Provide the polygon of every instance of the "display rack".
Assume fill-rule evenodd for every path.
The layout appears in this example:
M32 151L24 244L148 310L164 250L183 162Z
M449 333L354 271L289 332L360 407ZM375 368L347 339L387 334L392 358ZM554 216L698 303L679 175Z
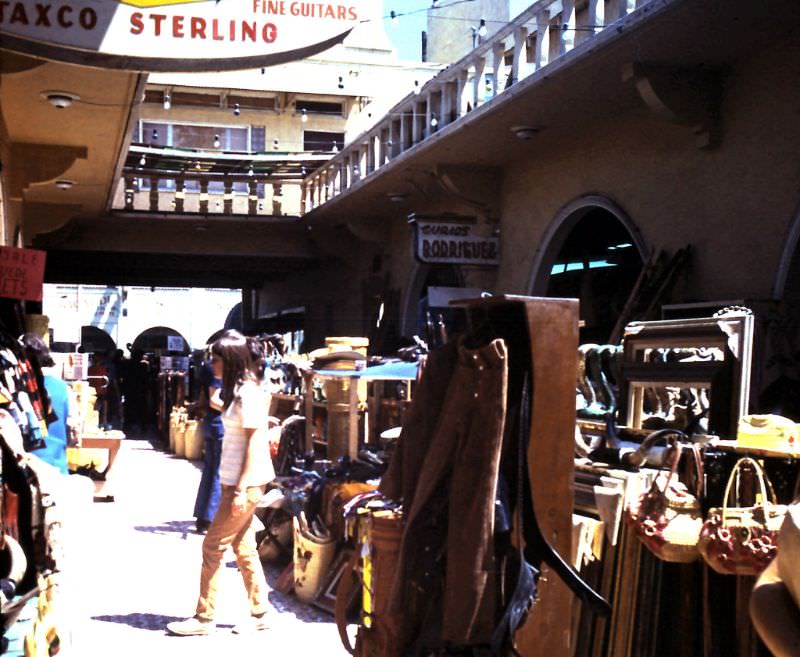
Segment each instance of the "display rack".
M305 447L306 452L311 452L318 448L324 449L328 458L346 455L354 459L357 455L361 444L375 441L377 437L372 428L376 426L385 382L402 382L406 384L405 401L410 401L412 384L417 378L418 364L402 362L377 366L359 370L312 370L305 373L304 378L305 397L304 406L306 420ZM313 392L316 379L342 382L341 386L336 387L328 386L329 390L338 388L338 394L333 398L328 398L323 401L315 401ZM315 418L325 420L327 430L315 440ZM367 396L365 389L368 382L373 384L373 393ZM337 440L334 444L330 439L332 432Z

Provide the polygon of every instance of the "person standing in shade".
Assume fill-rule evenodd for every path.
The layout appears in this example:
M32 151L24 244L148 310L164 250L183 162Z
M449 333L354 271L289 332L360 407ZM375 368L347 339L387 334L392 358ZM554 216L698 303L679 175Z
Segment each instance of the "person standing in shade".
M57 468L63 474L68 475L66 447L77 443L76 429L71 425L77 415L75 401L71 394L68 384L55 374L54 368L55 364L49 349L41 337L34 333L25 333L21 339L27 358L37 363L42 371L45 390L49 399L52 416L47 419L48 434L43 448L33 450L32 453Z
M201 425L204 438L204 466L194 508L195 524L198 532L206 532L219 506L221 495L220 478L219 474L224 428L221 412L223 406L221 398L222 379L214 376L211 364L207 360L202 363L200 373L200 402L205 411Z
M220 466L221 496L220 504L203 541L200 592L194 616L185 620L167 623L166 631L179 636L206 635L215 627L216 600L223 556L229 546L233 548L248 596L250 619L232 628L235 633L262 630L269 626L268 588L257 550L254 530L251 525L256 507L264 493L266 486L275 476L268 445L267 430L269 396L263 384L263 354L259 357L257 344L236 331L226 331L211 347L213 375L222 379L222 389L224 434Z

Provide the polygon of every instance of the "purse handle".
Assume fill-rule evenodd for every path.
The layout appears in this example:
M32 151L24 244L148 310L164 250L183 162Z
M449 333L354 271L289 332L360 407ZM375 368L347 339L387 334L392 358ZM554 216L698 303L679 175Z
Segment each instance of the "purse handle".
M682 456L685 450L690 450L694 461L696 478L694 495L699 502L704 493L704 471L699 447L695 444L688 445L681 442L676 435L672 435L666 438L670 448L674 449L674 455L669 475L666 479L663 489L659 491L665 493L676 474ZM653 485L658 489L658 477L653 481Z
M746 464L751 466L755 472L761 494L762 501L760 506L765 506L771 503L774 506L777 502L773 487L770 481L767 477L761 465L754 459L750 457L742 457L737 461L732 470L727 483L723 500L722 515L722 521L725 521L729 507L728 503L733 483L738 477L740 468ZM758 503L753 506L759 506Z

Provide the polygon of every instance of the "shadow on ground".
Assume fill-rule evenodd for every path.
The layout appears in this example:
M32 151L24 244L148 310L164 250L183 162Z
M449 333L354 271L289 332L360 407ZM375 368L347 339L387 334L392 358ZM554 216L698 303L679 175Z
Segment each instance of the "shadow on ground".
M168 535L181 534L185 537L189 534L196 534L195 525L195 520L184 520L180 521L168 521L158 525L146 526L135 526L134 530L148 533Z
M92 617L92 620L129 625L134 628L155 631L164 631L166 624L174 621L183 620L183 618L150 613L130 613L119 615L102 615Z

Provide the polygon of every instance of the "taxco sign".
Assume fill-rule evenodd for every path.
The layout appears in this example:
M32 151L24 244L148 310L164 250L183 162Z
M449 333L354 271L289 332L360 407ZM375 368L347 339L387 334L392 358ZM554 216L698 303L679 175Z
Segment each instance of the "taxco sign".
M221 71L273 65L308 57L341 42L359 22L380 19L380 4L366 0L345 0L341 2L312 2L291 0L0 0L0 44L6 49L56 60L99 67L145 71Z
M414 246L415 256L418 261L428 264L445 264L483 266L498 266L500 255L498 237L480 234L479 228L471 218L455 218L419 217L412 214L408 221L414 226Z

